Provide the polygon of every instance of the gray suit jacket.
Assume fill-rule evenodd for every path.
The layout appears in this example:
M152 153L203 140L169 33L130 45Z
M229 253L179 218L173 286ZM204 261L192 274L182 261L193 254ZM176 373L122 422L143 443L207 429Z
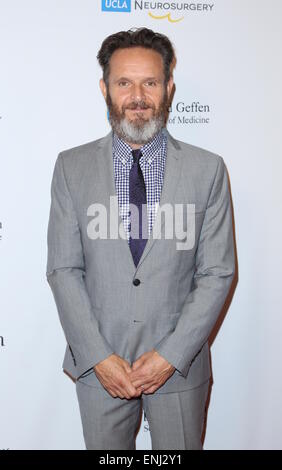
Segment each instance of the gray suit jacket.
M227 296L235 271L231 205L226 167L222 157L173 138L167 129L163 129L168 138L166 166L160 204L195 204L195 244L190 250L176 250L176 243L180 241L174 237L166 240L164 233L164 216L160 220L160 238L153 238L151 234L136 269L124 232L115 239L107 238L92 239L88 236L87 227L92 217L86 214L88 207L95 202L101 203L109 210L111 196L116 196L112 152L112 131L102 138L59 153L55 164L51 187L51 204L48 231L48 242L47 279L52 290L67 344L63 365L64 371L76 379L86 380L93 386L102 387L92 367L114 352L132 363L144 352L154 349L176 367L176 371L155 393L178 391L194 388L209 379L211 372L209 357L208 338ZM132 282L137 278L141 281L138 286ZM188 219L183 216L184 230ZM122 228L122 220L119 214L119 223Z

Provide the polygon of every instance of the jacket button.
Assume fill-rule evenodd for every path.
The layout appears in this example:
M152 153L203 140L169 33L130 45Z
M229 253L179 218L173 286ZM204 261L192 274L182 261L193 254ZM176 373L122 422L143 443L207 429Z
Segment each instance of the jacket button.
M141 281L137 278L136 277L133 281L133 283L136 287L137 286L139 285Z

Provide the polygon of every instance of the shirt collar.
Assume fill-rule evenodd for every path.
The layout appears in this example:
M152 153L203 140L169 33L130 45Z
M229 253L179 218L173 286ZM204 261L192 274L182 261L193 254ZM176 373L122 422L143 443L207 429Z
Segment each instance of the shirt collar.
M160 153L163 143L164 135L163 135L162 128L149 142L140 147L143 156L145 161L150 165L158 153ZM119 138L115 132L113 132L113 151L125 166L132 158L133 161L132 150L129 144L124 141L123 139Z

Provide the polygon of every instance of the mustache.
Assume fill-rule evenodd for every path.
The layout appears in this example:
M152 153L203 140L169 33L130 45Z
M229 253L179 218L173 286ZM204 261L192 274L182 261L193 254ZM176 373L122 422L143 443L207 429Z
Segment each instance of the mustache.
M133 110L138 109L146 109L150 108L154 109L155 108L143 101L139 102L133 102L126 106L124 106L124 110L127 109Z

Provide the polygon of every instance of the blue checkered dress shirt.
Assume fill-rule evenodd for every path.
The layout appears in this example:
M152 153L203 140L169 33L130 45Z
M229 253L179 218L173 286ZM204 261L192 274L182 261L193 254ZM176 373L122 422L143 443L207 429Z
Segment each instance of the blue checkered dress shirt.
M148 237L152 230L161 194L162 189L167 149L167 136L160 130L158 134L149 142L141 147L142 156L140 158L140 166L145 180L147 203L148 225ZM126 142L119 138L115 132L113 134L113 160L115 183L116 191L118 199L119 210L123 223L128 242L129 244L130 227L129 204L129 173L133 163L132 149Z

